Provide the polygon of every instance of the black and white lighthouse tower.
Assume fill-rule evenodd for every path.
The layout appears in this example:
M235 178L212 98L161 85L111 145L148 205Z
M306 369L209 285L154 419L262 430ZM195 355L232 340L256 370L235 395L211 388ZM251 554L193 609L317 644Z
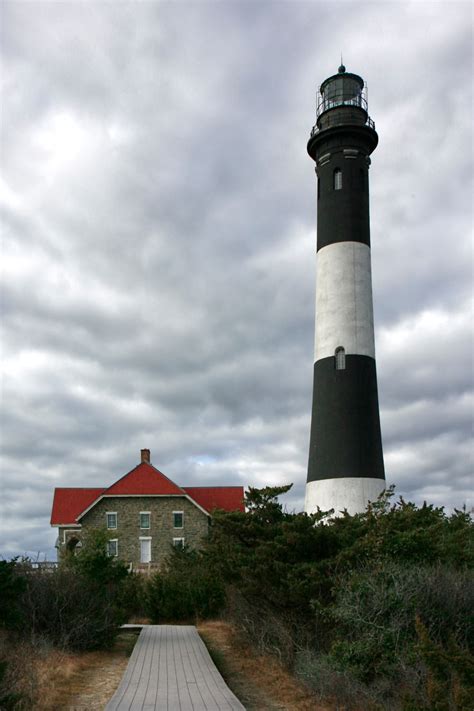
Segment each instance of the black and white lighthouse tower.
M336 513L345 509L351 514L364 511L369 501L375 500L385 487L385 481L379 413L374 342L369 214L369 172L370 156L379 142L374 124L368 114L365 85L361 77L348 71L341 65L337 73L321 83L316 122L307 145L308 153L316 163L317 183L317 253L315 353L312 418L305 509L308 513L334 508Z

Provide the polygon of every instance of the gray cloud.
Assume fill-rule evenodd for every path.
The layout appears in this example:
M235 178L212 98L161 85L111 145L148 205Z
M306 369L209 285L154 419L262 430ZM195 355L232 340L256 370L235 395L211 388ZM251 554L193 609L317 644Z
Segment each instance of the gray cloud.
M105 4L3 3L4 124L2 134L3 311L2 512L1 550L5 554L52 550L56 533L48 528L53 486L107 485L137 464L139 447L150 446L155 465L181 484L295 484L285 499L288 509L302 509L311 410L316 215L314 169L304 147L313 121L316 86L337 68L339 47L349 69L360 73L369 83L369 104L380 138L371 169L371 214L378 373L387 476L406 496L452 507L468 502L472 461L469 428L472 419L471 280L472 103L470 7L462 3L344 4L344 14L332 3L157 3L109 5Z

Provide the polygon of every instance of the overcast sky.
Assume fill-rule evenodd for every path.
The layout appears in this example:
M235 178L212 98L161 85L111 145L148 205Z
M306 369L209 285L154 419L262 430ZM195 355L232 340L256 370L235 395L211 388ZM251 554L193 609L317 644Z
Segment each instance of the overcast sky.
M406 498L452 507L472 504L472 166L472 3L245 2L31 3L1 2L3 68L2 183L2 365L1 554L54 555L56 532L49 524L54 486L107 486L139 463L139 448L150 447L153 464L181 485L295 485L285 500L289 510L302 510L309 442L313 363L316 215L314 164L305 152L319 84L338 69L341 50L346 68L367 80L370 112L380 137L370 171L372 256L379 394L387 480Z

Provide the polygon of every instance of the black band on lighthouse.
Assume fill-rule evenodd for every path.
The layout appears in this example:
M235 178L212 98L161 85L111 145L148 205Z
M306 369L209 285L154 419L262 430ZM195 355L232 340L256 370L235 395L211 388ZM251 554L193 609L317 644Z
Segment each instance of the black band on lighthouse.
M342 149L332 153L329 160L318 169L317 247L318 251L328 245L336 242L351 241L364 243L370 247L368 171L367 156L356 151L356 155L349 154L351 158L347 158Z
M318 360L314 366L313 404L308 474L308 482L318 480L345 477L364 477L385 479L381 437L375 360L367 356L355 355L345 355L345 369L336 369L335 357L329 357Z

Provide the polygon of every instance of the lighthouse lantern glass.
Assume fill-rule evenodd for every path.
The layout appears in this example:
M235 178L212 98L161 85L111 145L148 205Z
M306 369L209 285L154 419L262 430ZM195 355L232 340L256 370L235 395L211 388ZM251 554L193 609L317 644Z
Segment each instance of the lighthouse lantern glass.
M322 90L322 102L325 110L332 107L343 104L347 104L360 106L362 97L362 89L359 82L351 77L345 76L337 76L327 83Z

